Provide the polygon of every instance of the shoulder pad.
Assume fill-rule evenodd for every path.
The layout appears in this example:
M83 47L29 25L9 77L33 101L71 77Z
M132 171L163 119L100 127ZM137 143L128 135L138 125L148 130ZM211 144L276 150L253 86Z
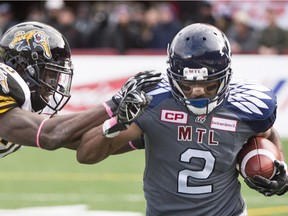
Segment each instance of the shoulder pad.
M3 96L8 96L14 99L21 107L26 101L26 100L30 99L30 91L27 85L20 75L13 69L10 67L2 63L0 63L0 95Z
M152 96L166 92L169 92L171 89L168 79L166 75L162 74L162 79L157 85L157 87L147 93L147 95L152 95Z
M163 79L157 84L157 88L147 93L147 95L149 95L153 97L153 99L150 104L149 107L150 108L152 108L156 106L162 101L167 98L172 97L173 97L171 93L171 88L168 80L166 76L163 76Z
M277 103L275 94L271 90L264 86L260 84L251 82L239 82L235 83L230 83L230 93L227 102L227 108L233 111L243 120L254 121L266 119L270 117L275 111L277 107Z

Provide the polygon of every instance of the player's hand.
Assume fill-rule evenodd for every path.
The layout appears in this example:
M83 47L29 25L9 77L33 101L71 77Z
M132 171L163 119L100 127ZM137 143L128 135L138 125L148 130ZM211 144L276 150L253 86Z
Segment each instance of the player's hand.
M274 177L270 180L258 175L253 178L253 180L249 178L245 178L245 183L251 188L266 196L271 196L277 194L277 195L281 195L285 194L288 190L288 184L287 169L287 165L282 161L275 160L274 163L278 171Z
M145 93L146 93L151 90L162 80L161 73L154 70L150 70L148 71L140 72L138 73L134 76L129 78L123 87L126 86L132 85L133 86L139 90L144 92Z
M117 115L108 120L105 121L103 125L103 134L108 138L112 138L118 135L122 130L126 130L129 125L146 110L152 99L152 97L151 96L147 96L143 91L139 91L138 88L127 93L126 95L121 101L118 108Z
M162 80L161 73L152 70L150 71L146 71L137 73L135 76L129 78L126 82L122 87L120 91L115 94L112 98L112 99L104 103L110 108L112 112L112 116L116 115L118 110L118 106L119 106L124 97L126 97L127 93L136 89L145 93L149 92L151 90L156 87L157 84Z
M152 99L152 97L151 96L147 96L144 92L137 89L134 90L127 93L127 94L121 101L118 108L117 115L118 122L127 125L129 125L146 110Z

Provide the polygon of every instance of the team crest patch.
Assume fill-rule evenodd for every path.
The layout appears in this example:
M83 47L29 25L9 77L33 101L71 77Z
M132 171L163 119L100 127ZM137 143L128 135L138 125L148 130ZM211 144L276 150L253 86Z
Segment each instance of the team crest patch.
M0 69L0 83L2 90L5 94L8 94L10 90L9 89L7 79L7 73L4 71Z
M51 59L53 57L52 56L49 43L49 38L46 34L46 33L40 30L32 30L25 33L24 31L19 31L14 34L14 38L9 45L10 48L13 49L16 47L16 50L20 52L20 51L25 50L31 50L31 47L35 47L33 48L39 47L43 50L43 54L47 59Z

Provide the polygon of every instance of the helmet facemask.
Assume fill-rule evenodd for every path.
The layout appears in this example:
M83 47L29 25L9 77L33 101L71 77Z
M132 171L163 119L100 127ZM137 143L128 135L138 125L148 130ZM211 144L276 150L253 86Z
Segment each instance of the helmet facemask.
M31 91L32 106L35 111L41 110L47 106L56 112L61 110L66 104L71 97L70 93L73 73L73 67L69 59L65 62L65 66L60 66L56 64L50 63L41 63L33 65L29 65L25 70L28 75L34 82L31 83L29 87Z
M224 102L227 95L228 89L228 85L230 81L231 74L232 72L230 67L212 75L208 75L208 71L207 68L198 69L194 69L184 68L184 71L199 71L204 70L202 71L207 71L206 75L199 75L193 78L188 76L181 76L173 72L168 67L168 76L172 89L172 93L175 98L186 106L188 110L196 115L206 115L210 113L215 108L219 106ZM187 98L185 91L185 85L203 85L206 91L211 91L216 90L216 93L209 97L197 98Z
M167 73L174 98L176 99L185 105L188 111L193 113L196 115L207 115L217 107L221 106L227 97L228 93L229 84L232 72L231 67L231 48L228 40L224 33L212 25L201 23L194 23L184 28L178 32L167 49L169 59ZM201 87L201 91L196 94L192 88L197 88Z

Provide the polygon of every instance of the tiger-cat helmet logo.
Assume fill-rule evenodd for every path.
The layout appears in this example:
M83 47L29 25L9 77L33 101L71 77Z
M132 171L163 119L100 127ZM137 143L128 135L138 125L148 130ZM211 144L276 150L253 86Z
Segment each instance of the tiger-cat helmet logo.
M14 38L9 45L10 48L13 49L16 47L16 50L19 52L23 50L31 50L31 47L35 48L37 47L41 47L43 51L43 55L48 59L52 59L52 54L50 48L49 41L49 37L43 31L39 30L32 30L25 33L24 31L19 31L15 33Z

